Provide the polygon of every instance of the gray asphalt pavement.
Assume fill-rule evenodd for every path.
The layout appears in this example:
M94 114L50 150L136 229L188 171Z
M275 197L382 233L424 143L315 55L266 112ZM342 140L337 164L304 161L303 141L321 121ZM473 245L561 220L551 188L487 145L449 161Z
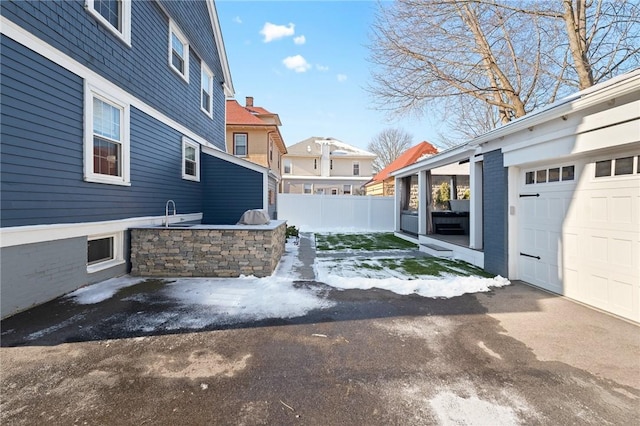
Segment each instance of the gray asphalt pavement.
M380 290L332 290L310 280L295 285L323 288L335 305L328 309L313 311L302 317L210 326L204 329L133 332L106 318L123 318L142 307L115 299L95 306L72 305L64 300L58 300L2 321L0 421L3 425L410 425L571 425L636 425L640 418L640 328L632 324L520 283L481 294L442 299L402 296ZM152 282L125 290L153 292L163 284ZM73 328L64 326L69 317L77 318ZM37 330L47 330L40 338L33 336Z

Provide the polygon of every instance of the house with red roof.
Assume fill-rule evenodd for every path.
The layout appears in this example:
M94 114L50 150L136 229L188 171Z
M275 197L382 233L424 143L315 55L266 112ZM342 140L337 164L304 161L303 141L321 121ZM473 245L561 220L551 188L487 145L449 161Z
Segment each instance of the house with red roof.
M283 155L288 152L279 129L282 124L278 115L262 107L254 106L254 97L246 97L244 106L234 99L227 99L226 104L226 149L228 153L259 165L268 169L268 209L271 217L275 219L277 211L276 201L279 183L281 179L280 169Z
M395 192L395 179L391 173L414 163L420 159L437 153L439 151L433 145L426 141L423 141L407 150L391 163L374 176L371 181L365 185L366 195L387 196L393 196Z

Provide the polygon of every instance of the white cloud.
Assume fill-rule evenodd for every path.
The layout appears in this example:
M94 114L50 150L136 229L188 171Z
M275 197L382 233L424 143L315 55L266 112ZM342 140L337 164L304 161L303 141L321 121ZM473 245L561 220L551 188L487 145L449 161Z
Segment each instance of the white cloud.
M324 65L316 64L316 68L318 71L325 72L329 70L329 67Z
M347 75L343 74L338 74L337 77L338 82L342 82L341 83L347 80Z
M264 42L266 43L285 37L292 36L295 31L295 26L293 23L289 23L288 26L282 25L278 25L266 22L260 32L264 37Z
M306 38L304 35L300 35L300 36L294 38L293 40L296 45L302 45L306 43Z
M283 63L287 68L299 73L305 72L311 68L311 65L307 62L305 58L300 55L292 56L284 58Z
M233 20L233 22L240 24L242 24L242 21L240 17L238 16L236 16Z

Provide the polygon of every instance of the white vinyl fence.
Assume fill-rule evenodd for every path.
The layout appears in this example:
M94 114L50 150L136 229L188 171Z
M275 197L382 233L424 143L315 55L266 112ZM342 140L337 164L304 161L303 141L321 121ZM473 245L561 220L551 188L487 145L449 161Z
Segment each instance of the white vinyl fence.
M303 231L386 231L390 232L394 230L394 197L305 194L280 194L278 196L277 215L279 220L286 220L288 226L295 226Z

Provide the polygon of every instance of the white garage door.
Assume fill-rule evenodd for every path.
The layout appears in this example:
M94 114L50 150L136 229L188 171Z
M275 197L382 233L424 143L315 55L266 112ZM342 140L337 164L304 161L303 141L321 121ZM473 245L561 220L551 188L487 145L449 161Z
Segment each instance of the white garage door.
M638 153L627 152L573 163L539 167L522 171L519 204L519 273L522 280L640 323L640 174Z

